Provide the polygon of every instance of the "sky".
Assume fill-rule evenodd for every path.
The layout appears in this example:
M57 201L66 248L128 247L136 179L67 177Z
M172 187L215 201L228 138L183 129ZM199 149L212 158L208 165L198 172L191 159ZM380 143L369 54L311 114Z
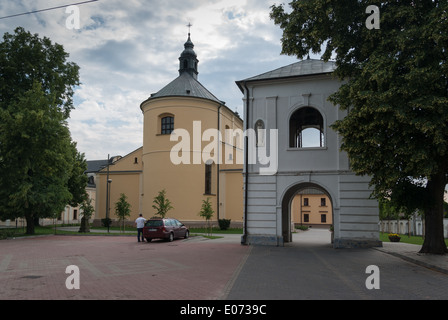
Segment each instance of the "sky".
M192 23L191 36L199 62L199 81L220 100L225 101L229 108L243 116L243 95L234 82L297 62L297 58L281 55L281 43L282 31L269 17L270 7L280 2L263 0L100 0L96 2L77 5L79 12L79 29L72 28L76 12L63 8L8 18L0 20L0 34L14 33L14 29L20 26L26 30L49 38L54 42L61 44L70 55L68 60L80 66L80 86L75 88L74 107L69 122L72 139L77 142L78 151L84 153L87 160L107 159L108 154L125 156L143 145L143 116L139 105L152 94L156 93L178 76L179 58L188 37L188 24ZM0 17L78 3L84 0L1 0L0 5Z

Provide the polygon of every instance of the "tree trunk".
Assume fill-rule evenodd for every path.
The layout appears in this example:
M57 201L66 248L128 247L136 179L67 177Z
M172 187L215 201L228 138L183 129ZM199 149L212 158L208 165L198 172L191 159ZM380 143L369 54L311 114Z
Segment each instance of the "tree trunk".
M25 213L26 225L26 234L30 235L34 235L35 233L34 222L34 218L32 213L28 212Z
M446 182L445 174L439 174L430 177L427 186L428 196L430 200L429 205L424 211L425 219L425 236L423 245L419 253L444 254L448 253L448 250L444 240L443 221L443 205L444 199L443 199Z

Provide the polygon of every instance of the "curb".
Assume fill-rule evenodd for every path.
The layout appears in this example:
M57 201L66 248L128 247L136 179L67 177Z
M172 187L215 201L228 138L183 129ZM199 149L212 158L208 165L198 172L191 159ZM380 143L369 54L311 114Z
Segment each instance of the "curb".
M422 261L418 259L412 258L406 255L400 254L401 253L387 251L381 248L373 248L376 250L397 257L414 264L436 271L441 273L448 274L448 269L437 266L433 264Z

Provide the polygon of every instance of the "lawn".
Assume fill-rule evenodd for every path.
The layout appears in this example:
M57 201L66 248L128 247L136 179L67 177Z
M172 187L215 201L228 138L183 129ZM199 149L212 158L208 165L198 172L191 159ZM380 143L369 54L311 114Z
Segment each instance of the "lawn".
M424 240L422 236L416 236L400 235L401 239L400 238L400 242L406 243L419 245L423 245L423 242ZM390 242L389 238L388 237L388 233L380 233L380 240L383 242ZM447 244L448 247L448 239L445 239L445 243Z

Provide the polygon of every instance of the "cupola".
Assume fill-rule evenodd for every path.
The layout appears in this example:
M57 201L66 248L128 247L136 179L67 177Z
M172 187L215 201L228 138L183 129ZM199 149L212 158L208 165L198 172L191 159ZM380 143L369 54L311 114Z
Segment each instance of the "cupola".
M194 50L194 45L191 40L189 32L187 41L184 45L184 50L179 58L180 63L179 74L182 75L183 73L187 73L191 75L193 78L197 80L198 70L198 65L199 61L196 54Z

